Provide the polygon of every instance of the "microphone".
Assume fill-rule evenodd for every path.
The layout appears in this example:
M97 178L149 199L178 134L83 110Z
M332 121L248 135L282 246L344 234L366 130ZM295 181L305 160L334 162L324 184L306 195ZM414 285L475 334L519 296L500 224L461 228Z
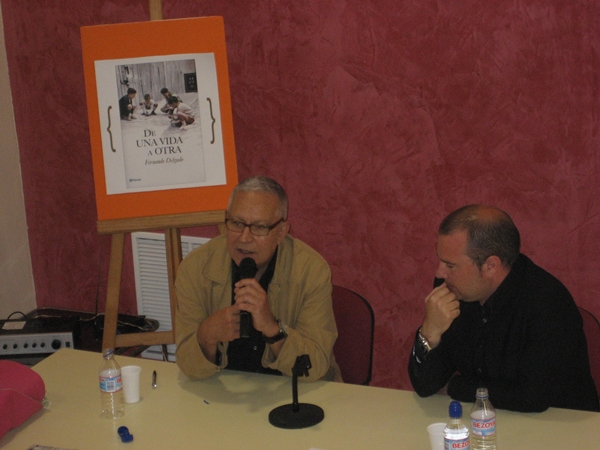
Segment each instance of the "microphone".
M252 258L248 257L243 259L240 263L239 268L240 280L254 278L258 270L257 266L255 262ZM251 317L250 313L246 311L240 311L240 338L248 338L250 333Z

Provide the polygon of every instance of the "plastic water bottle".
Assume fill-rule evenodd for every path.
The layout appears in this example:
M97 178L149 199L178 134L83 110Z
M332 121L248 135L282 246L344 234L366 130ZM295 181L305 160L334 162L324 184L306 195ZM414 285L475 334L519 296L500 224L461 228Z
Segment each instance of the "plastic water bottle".
M456 401L451 401L449 408L449 413L450 419L444 430L444 450L453 450L457 449L464 450L470 450L469 430L462 420L462 406L460 402Z
M101 416L107 418L115 419L124 416L124 406L122 384L121 371L120 367L114 358L114 349L106 349L103 353L103 361L99 371L99 380L102 410Z
M472 443L472 450L496 450L497 446L496 441L496 412L489 399L487 388L478 388L476 394L476 401L470 412L472 429L471 439Z

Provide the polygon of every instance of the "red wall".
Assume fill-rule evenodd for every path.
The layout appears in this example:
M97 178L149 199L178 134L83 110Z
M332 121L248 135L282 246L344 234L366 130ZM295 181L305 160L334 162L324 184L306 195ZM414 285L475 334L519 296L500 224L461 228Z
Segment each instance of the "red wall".
M291 198L292 233L320 251L332 266L334 282L358 291L370 301L376 313L376 342L373 385L410 389L405 367L414 332L423 315L423 299L429 291L436 263L434 248L437 224L448 212L469 202L495 203L510 213L522 232L523 251L566 283L578 303L600 316L600 216L599 89L600 1L558 0L519 2L504 0L421 1L371 0L187 1L163 0L164 19L221 14L225 18L235 133L240 179L253 174L272 175L286 187ZM80 0L42 1L2 0L9 66L19 141L38 305L93 310L98 296L102 311L110 239L97 234L79 30L84 25L149 20L147 0ZM130 261L126 264L123 309L136 311Z

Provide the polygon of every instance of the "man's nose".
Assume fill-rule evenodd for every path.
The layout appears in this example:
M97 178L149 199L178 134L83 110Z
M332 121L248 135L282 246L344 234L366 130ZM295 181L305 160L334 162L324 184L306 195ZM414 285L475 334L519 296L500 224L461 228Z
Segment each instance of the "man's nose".
M441 262L440 262L435 273L435 277L438 278L446 279L447 275L447 272L443 263Z
M239 239L245 242L249 242L253 240L253 236L250 230L249 226L246 226L242 231Z

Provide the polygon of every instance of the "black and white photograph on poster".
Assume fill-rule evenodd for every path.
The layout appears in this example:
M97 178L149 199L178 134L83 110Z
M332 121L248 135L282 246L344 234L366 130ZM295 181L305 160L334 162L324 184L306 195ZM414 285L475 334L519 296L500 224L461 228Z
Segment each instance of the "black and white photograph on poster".
M95 65L107 193L112 194L220 185L225 184L225 168L220 120L217 77L214 54L210 53L135 58L124 60L105 60L95 61Z

